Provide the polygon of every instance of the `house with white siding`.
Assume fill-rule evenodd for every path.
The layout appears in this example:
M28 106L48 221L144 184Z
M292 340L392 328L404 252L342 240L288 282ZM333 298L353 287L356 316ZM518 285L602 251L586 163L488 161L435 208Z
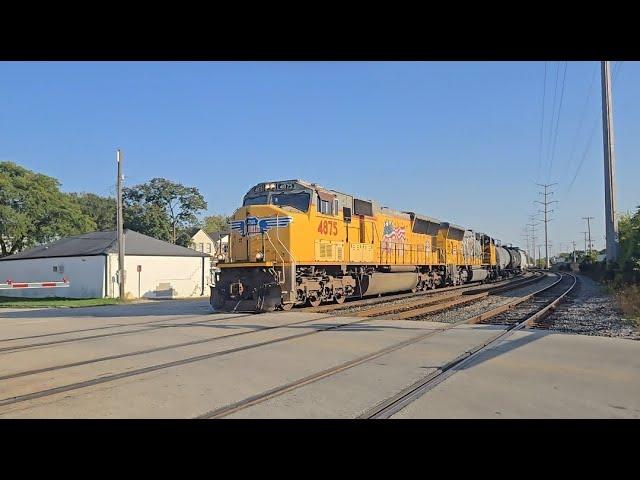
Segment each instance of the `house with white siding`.
M118 244L116 231L102 231L73 236L12 255L0 258L0 283L9 280L15 282L35 282L68 280L69 287L41 289L12 289L0 290L0 295L37 298L48 297L89 298L119 297L119 280L116 274L118 267ZM211 259L210 255L163 241L126 229L124 233L124 246L125 292L127 298L180 298L208 296L211 282Z
M190 248L196 251L207 254L214 257L214 262L216 262L219 255L223 255L226 259L228 252L229 232L207 232L202 229L195 229L192 233L190 244Z

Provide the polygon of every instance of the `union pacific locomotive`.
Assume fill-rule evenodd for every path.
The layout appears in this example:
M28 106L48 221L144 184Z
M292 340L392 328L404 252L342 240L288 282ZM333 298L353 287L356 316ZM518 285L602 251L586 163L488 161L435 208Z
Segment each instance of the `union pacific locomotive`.
M423 290L475 281L491 281L508 276L527 268L531 264L524 251L514 247L501 247L500 242L486 234L412 212L395 211L369 200L364 200L301 180L288 180L257 184L244 197L243 204L232 216L228 259L218 264L215 285L211 289L210 303L216 311L272 311L276 309L288 310L295 305L319 306L323 301L341 303L350 297L361 297L395 292Z

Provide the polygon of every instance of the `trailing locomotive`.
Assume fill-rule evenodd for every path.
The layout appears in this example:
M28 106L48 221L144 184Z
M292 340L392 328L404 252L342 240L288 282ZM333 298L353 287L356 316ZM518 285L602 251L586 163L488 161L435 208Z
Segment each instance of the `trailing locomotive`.
M271 311L275 309L287 310L296 305L316 306L323 302L343 303L347 297L360 297L394 292L423 290L475 281L492 281L528 267L528 260L523 251L512 247L501 247L499 242L488 235L413 212L398 212L378 204L300 180L259 183L244 196L243 205L232 216L228 259L218 264L215 286L211 289L210 304L218 311Z

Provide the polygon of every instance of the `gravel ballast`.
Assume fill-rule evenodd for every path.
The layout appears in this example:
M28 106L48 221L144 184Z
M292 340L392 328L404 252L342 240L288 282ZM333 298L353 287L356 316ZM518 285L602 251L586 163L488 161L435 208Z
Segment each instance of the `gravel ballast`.
M567 297L564 302L559 305L557 310L544 320L536 327L566 333L624 338L640 340L640 333L635 327L632 321L624 318L618 309L613 295L607 293L604 288L588 277L577 274L578 283L572 292Z
M415 317L411 320L424 320L433 322L450 323L454 323L465 320L492 309L509 303L518 297L526 296L554 283L559 279L556 275L550 275L539 281L529 285L517 288L498 294L490 295L486 298L468 305L453 308L447 311Z

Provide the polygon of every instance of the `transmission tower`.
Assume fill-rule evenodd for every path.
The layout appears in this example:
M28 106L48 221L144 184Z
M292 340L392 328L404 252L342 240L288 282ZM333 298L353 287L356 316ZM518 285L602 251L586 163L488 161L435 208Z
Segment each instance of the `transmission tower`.
M548 210L548 206L553 203L558 203L556 200L550 201L549 202L548 197L554 193L547 190L558 183L554 183L552 184L536 184L544 188L544 192L539 192L540 195L543 195L545 201L540 201L536 200L535 203L538 203L544 206L544 210L541 210L540 213L544 213L545 240L545 268L548 269L550 265L549 264L548 245L549 247L548 236L548 222L552 220L548 218L548 214L553 212L553 210Z

